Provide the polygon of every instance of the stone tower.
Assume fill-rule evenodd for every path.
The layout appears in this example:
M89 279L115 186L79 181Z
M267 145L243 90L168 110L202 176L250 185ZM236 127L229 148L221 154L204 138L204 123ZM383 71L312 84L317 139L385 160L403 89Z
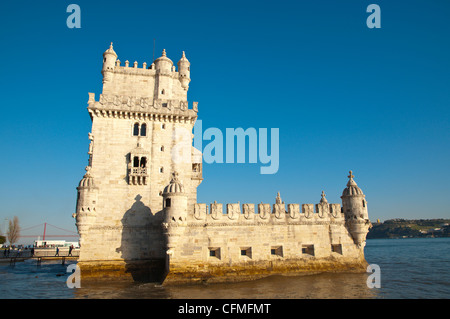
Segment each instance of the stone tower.
M137 61L130 65L128 60L122 66L112 43L103 55L103 66L101 72L103 79L102 93L96 102L94 93L89 93L88 110L92 121L87 172L78 187L77 210L74 215L80 235L81 249L79 260L81 264L96 260L118 261L156 259L165 257L164 236L161 226L164 216L164 209L170 210L166 203L179 206L178 199L183 198L184 214L192 211L197 199L197 188L202 180L201 153L192 147L192 132L197 116L197 103L189 104L187 98L190 80L190 64L184 52L177 64L178 71L163 49L162 55L147 67L145 61L140 68ZM183 180L183 189L182 196L164 191L165 186L174 184L172 173L177 171L176 179Z
M167 56L166 50L148 66L145 61L140 68L136 60L131 66L128 60L122 65L112 45L103 53L103 89L97 102L93 93L89 93L88 109L92 122L92 130L88 135L90 141L86 171L77 188L76 224L79 232L81 249L78 262L83 278L131 277L135 280L158 281L165 284L232 281L254 279L273 274L297 273L327 271L366 271L364 252L365 239L370 225L365 196L354 180L351 170L347 185L342 194L342 204L328 203L323 190L319 204L284 203L279 191L273 203L210 203L197 203L197 188L202 181L202 154L192 146L192 129L197 118L198 106L196 102L189 105L187 95L190 83L190 63L183 52L176 66Z

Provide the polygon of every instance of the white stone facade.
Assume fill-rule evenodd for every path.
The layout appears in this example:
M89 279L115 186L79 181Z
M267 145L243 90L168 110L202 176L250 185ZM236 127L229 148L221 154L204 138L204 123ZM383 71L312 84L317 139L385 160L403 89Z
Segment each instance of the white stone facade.
M162 261L165 282L178 282L236 280L243 278L254 278L273 273L285 273L320 270L360 268L365 263L363 249L370 223L364 194L354 181L352 172L342 196L343 205L328 203L323 193L319 204L284 204L279 193L274 204L197 204L197 188L202 180L202 166L201 153L192 146L192 132L198 111L197 102L188 103L187 96L190 80L190 64L184 53L175 67L164 51L161 57L148 66L144 62L141 69L135 61L132 66L127 60L123 67L112 46L103 54L103 90L97 102L93 93L89 93L88 110L92 120L87 171L78 187L77 209L75 215L81 245L79 266L94 277L116 271L114 276L127 275L127 266L141 262ZM183 161L176 160L173 155L180 153L178 146L183 138L189 144Z

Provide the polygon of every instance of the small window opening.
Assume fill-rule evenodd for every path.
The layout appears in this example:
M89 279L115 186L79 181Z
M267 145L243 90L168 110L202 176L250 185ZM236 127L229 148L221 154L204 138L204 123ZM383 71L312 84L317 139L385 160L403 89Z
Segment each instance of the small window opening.
M314 256L314 245L302 245L302 253L303 255L307 255Z
M165 207L171 207L171 199L170 198L166 198L165 203Z
M141 168L145 168L146 166L147 161L146 157L142 157L140 162L140 166Z
M139 123L135 123L133 129L133 135L135 136L139 136Z
M145 123L141 125L140 135L142 136L146 136L146 129L147 125Z
M208 248L209 250L209 257L214 257L220 259L221 257L220 252L220 248L216 247L210 247Z
M331 247L331 251L342 255L342 245L340 244L332 244Z
M163 152L164 152L164 146L161 146L160 151Z
M137 156L133 158L133 167L139 167L139 156L138 158Z
M164 172L164 168L162 167L160 167L159 172L162 173Z
M251 258L252 254L252 250L251 247L241 247L240 250L240 255L242 256L246 256L250 258Z
M271 249L271 255L276 256L278 256L283 257L283 251L282 246L272 246Z
M164 125L163 123L161 126L162 129L165 129L166 127L165 123Z

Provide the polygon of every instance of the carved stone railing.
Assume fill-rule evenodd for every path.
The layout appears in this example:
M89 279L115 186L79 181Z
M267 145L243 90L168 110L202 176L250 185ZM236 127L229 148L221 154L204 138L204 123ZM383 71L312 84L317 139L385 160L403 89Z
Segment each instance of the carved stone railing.
M148 176L147 172L147 168L135 167L133 167L129 169L128 176L129 180L129 184L136 185L147 185Z

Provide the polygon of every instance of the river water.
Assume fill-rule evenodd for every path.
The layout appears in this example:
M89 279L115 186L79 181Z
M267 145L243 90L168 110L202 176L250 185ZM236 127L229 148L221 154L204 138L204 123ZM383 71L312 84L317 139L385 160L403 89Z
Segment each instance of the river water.
M366 283L370 274L322 274L295 276L273 276L249 282L222 284L198 285L175 287L163 287L150 283L134 283L112 282L84 285L81 276L81 288L68 288L66 282L69 275L66 268L70 263L63 266L58 262L43 262L39 267L34 260L16 263L15 267L6 263L0 265L0 298L29 299L45 298L54 299L91 298L104 299L122 298L139 299L145 298L158 299L222 299L299 299L303 298L388 299L450 299L450 238L422 238L418 239L376 239L368 240L365 249L366 259L369 264L377 264L380 268L380 288L369 288Z

